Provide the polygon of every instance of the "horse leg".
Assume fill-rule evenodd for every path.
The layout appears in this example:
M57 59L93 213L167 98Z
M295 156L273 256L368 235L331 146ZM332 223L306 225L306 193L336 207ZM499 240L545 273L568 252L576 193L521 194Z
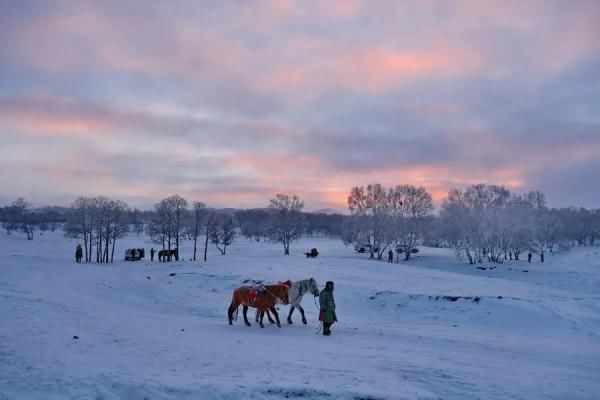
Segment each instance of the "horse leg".
M244 305L243 308L243 315L246 326L251 326L250 322L248 320L247 316L248 306Z
M270 312L269 311L269 310L265 310L267 316L269 321L272 324L276 322L272 319Z
M301 313L302 317L302 321L306 326L307 322L305 315L304 310L300 305L299 305L297 305L297 307Z
M274 305L270 310L272 310L271 311L275 317L277 326L280 328L281 328L281 325L279 317L276 309Z
M258 309L256 309L255 318L255 322L258 323L259 321L260 313Z
M262 328L264 328L263 320L265 312L265 309L261 309L260 314L260 319L259 326Z
M233 312L238 308L234 306L234 302L232 302L228 310L228 317L229 325L232 325L233 319Z
M289 315L288 313L287 321L289 324L293 324L293 322L291 318L294 311L295 310L295 306L292 305L290 308Z

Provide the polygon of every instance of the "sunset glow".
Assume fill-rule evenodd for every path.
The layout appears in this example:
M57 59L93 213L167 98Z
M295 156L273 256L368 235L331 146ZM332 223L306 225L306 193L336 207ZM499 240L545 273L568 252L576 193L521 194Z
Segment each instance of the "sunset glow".
M0 134L3 140L0 161L1 204L23 195L36 204L67 204L78 195L108 195L144 208L173 193L217 207L263 207L276 192L296 193L305 200L308 210L328 207L344 211L350 187L378 182L388 187L407 183L426 187L438 203L450 189L480 182L502 184L516 191L534 189L545 191L550 206L599 206L600 193L600 31L598 2L531 1L527 2L458 2L270 1L175 5L141 2L136 6L111 0L99 2L3 2L0 6Z

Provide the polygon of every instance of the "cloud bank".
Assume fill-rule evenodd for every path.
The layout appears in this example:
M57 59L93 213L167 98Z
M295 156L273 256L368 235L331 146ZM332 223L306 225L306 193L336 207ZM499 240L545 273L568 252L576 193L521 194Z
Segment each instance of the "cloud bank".
M36 1L4 2L0 5L0 134L3 140L0 161L1 202L23 195L38 203L64 203L79 195L106 194L145 207L173 192L216 206L263 207L276 192L296 193L306 199L308 208L334 207L343 210L350 186L378 182L388 185L408 183L425 186L439 200L449 188L480 182L504 184L515 190L538 189L546 192L550 205L600 207L600 47L599 2L540 1L441 2L289 1L209 2Z

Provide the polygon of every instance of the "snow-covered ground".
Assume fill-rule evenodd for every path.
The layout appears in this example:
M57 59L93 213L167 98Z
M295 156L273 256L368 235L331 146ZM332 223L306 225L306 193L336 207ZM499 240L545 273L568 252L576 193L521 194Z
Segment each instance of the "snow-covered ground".
M481 270L457 260L450 250L424 248L412 262L396 264L371 261L334 239L304 239L292 245L292 256L284 256L281 245L252 242L240 237L224 257L211 249L208 262L117 262L111 265L73 263L75 243L56 233L47 233L28 242L22 235L0 235L0 399L280 399L284 398L371 399L600 399L600 249L577 249L565 254L548 256L546 263L509 262L494 269ZM226 314L233 289L247 279L296 280L314 277L322 288L326 280L335 280L339 322L334 326L331 338L318 335L317 308L310 294L303 299L309 324L302 325L298 313L292 326L284 322L288 306L280 306L283 328L268 324L265 329L243 326L241 312L234 326L228 326ZM144 238L133 235L119 243L117 253L121 259L126 247L142 247L151 248ZM322 254L316 259L307 259L301 254L315 246ZM187 242L181 253L189 261L191 246Z

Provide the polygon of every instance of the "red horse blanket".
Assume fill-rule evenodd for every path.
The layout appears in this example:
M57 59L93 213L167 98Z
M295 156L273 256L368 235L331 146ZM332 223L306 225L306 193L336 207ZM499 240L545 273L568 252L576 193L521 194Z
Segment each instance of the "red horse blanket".
M249 304L254 304L258 294L258 292L256 288L252 288L249 292L248 297Z

